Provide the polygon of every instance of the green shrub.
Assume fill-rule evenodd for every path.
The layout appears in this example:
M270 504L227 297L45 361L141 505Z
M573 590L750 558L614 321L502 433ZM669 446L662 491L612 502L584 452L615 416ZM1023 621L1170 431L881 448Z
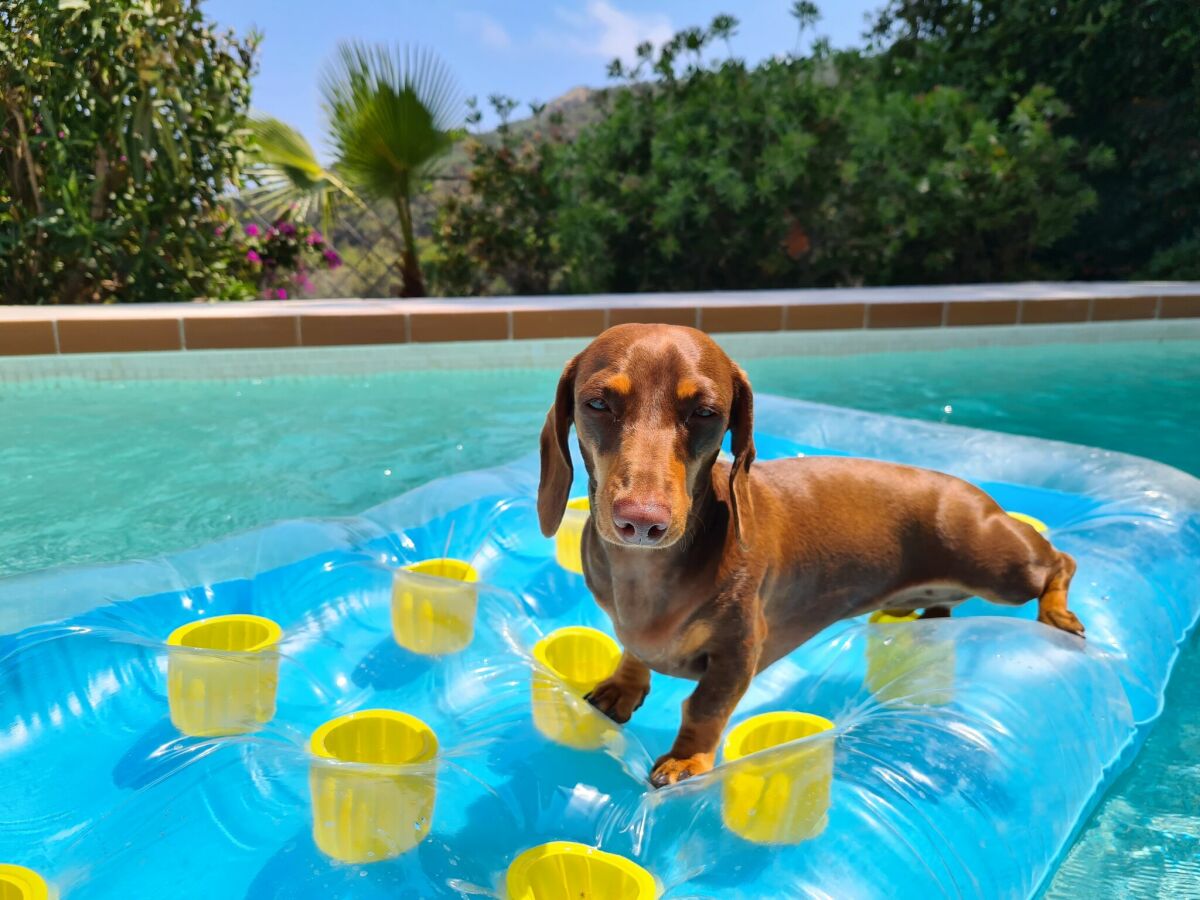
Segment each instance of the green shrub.
M1004 121L996 121L959 89L941 87L924 94L853 90L838 117L845 128L845 143L837 152L837 175L814 214L814 269L819 283L841 283L857 280L878 284L1003 281L1063 274L1047 267L1038 255L1070 234L1080 217L1095 206L1095 195L1080 170L1098 170L1108 162L1102 154L1084 165L1073 139L1056 135L1055 126L1067 111L1048 88L1038 87L1017 101Z
M549 117L548 130L519 134L502 123L494 142L470 140L465 147L469 168L464 189L446 194L436 214L428 264L440 291L451 295L497 294L544 294L560 290L565 279L556 228L561 199L555 180L564 143L557 118ZM494 96L491 103L505 116L514 104L505 97Z
M1162 278L1194 270L1186 252L1173 257L1182 268L1168 268L1165 250L1200 228L1200 3L1187 0L890 0L877 20L875 34L888 78L897 90L924 91L941 84L966 90L992 117L1005 121L1018 98L1045 84L1069 107L1073 115L1061 124L1061 132L1077 141L1084 155L1110 154L1114 164L1089 179L1099 197L1093 212L1078 222L1070 237L1043 255L1052 266L1080 278L1125 278L1153 272Z
M38 303L189 300L199 296L240 296L247 288L234 273L241 266L227 240L217 233L224 217L220 206L227 188L237 180L248 135L242 124L248 105L256 39L217 33L204 19L197 0L26 0L0 7L0 285L5 303Z
M1104 168L1104 152L1085 158L1074 141L1056 130L1067 111L1050 89L1038 86L1017 99L1002 119L961 89L941 88L917 94L890 89L878 57L818 47L812 57L771 59L751 69L735 58L707 64L703 56L737 23L720 16L708 30L685 30L656 54L645 45L632 72L613 66L629 83L610 93L603 116L567 145L548 140L479 145L465 193L444 202L435 235L443 280L455 292L514 290L634 291L738 289L871 283L1007 280L1053 274L1039 255L1063 239L1096 199L1083 174Z

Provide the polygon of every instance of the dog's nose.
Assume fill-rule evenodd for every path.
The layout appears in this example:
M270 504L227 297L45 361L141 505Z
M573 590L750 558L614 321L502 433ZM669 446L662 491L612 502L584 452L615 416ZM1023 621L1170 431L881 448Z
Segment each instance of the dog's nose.
M613 523L620 537L628 544L641 545L655 545L663 539L670 523L670 509L659 503L624 499L615 501L613 508Z

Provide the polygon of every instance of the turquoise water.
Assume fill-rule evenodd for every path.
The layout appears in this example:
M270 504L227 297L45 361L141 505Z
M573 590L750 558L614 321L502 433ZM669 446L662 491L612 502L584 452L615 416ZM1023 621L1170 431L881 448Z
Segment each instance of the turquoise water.
M496 464L531 451L557 376L555 368L503 369L340 376L176 381L0 384L0 576L58 565L152 556L279 518L352 514L437 476ZM1090 444L1152 457L1200 475L1200 341L1131 342L742 360L757 389L821 402ZM1051 895L1108 897L1186 895L1200 882L1200 713L1194 701L1200 686L1200 654L1194 640L1178 667L1166 711L1138 762L1102 803L1051 889Z
M218 536L281 518L353 514L440 475L495 465L532 451L559 371L508 368L325 377L0 384L0 576L52 566L143 557L206 542ZM988 348L842 356L743 359L757 390L832 404L1070 441L1148 456L1200 475L1200 341Z

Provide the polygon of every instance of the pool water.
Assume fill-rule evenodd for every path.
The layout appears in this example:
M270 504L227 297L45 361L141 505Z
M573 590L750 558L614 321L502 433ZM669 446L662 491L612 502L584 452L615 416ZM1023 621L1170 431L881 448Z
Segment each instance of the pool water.
M546 367L377 372L367 375L108 381L0 382L0 576L69 564L141 558L197 544L277 519L354 514L436 477L505 462L532 451L560 369ZM1200 340L978 348L870 355L742 358L756 390L819 402L1081 443L1154 458L1200 476Z
M532 450L559 371L556 365L521 369L493 363L487 368L245 378L0 382L0 576L57 566L153 556L280 518L353 514L438 476L498 464ZM1152 457L1200 476L1200 340L1133 340L821 356L738 354L758 391L895 414L1072 441ZM1200 653L1194 637L1175 674L1166 710L1137 763L1103 801L1049 890L1050 896L1143 897L1195 894L1200 880L1200 750ZM750 348L744 336L729 344Z

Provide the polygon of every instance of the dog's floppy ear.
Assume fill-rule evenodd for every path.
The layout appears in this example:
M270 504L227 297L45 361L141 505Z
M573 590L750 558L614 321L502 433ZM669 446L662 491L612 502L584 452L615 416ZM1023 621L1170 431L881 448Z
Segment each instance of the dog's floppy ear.
M554 535L560 525L568 500L573 477L573 469L568 441L570 427L574 417L574 382L578 356L569 361L563 371L557 386L555 400L548 413L540 436L540 479L538 491L537 507L541 531L547 537Z
M730 472L730 500L736 535L743 550L749 543L749 524L753 515L749 476L750 467L755 457L755 448L753 438L753 393L745 372L735 365L733 379L734 397L730 415L729 426L734 459Z

